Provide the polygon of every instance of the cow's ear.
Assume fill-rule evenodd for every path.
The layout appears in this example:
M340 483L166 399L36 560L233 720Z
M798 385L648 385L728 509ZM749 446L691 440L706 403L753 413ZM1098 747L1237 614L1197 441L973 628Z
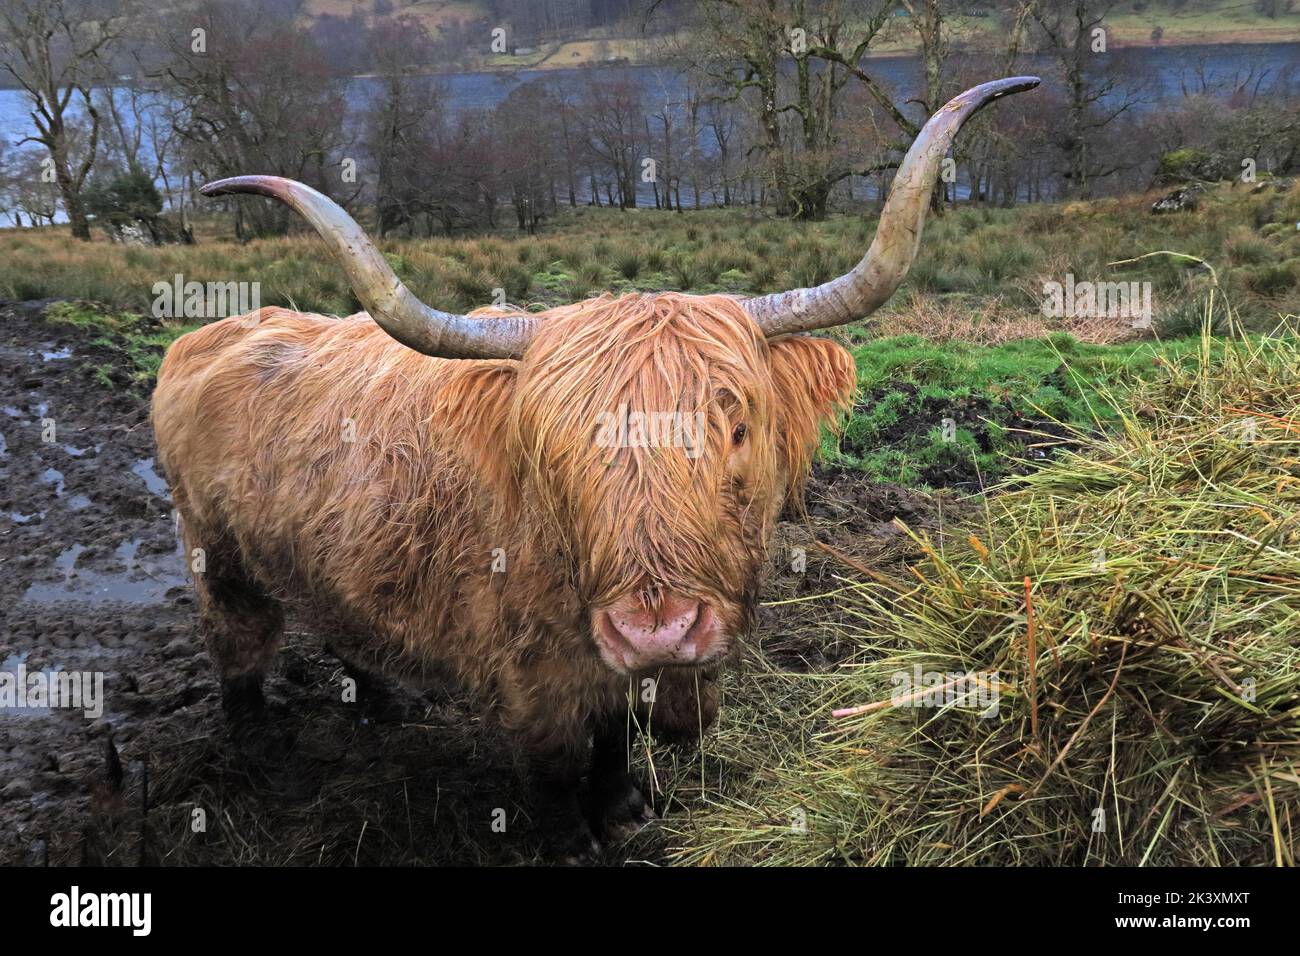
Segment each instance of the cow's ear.
M837 432L842 427L845 413L851 406L856 385L856 366L850 353L837 343L826 339L797 336L775 339L769 343L771 369L776 395L777 450L787 483L787 499L795 504L801 501L803 486L823 428L828 427Z

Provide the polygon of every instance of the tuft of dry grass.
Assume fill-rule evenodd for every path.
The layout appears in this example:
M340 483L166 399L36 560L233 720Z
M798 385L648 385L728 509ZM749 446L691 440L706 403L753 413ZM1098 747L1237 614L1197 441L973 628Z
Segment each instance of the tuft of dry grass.
M880 313L872 324L872 334L881 336L918 335L933 343L964 342L993 346L1016 340L1040 338L1063 331L1081 342L1106 345L1133 340L1143 335L1130 318L1082 317L1048 318L1003 294L983 297L969 295L927 296L914 289L888 311Z

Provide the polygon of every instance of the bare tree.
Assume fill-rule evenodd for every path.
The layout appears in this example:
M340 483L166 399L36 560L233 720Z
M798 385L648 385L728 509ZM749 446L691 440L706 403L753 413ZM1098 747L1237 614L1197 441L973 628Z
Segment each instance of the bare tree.
M577 182L584 169L586 151L582 133L582 121L576 106L576 95L569 84L560 84L554 89L552 101L559 134L558 146L568 200L571 207L577 205Z
M1055 143L1065 157L1064 177L1069 181L1069 193L1077 197L1090 197L1095 181L1133 165L1134 159L1122 150L1097 148L1103 131L1140 102L1139 84L1108 52L1104 19L1118 0L1062 0L1056 4L1035 3L1029 11L1039 39L1055 61L1065 91L1064 120Z
M581 111L587 122L587 145L594 166L612 178L606 181L607 195L611 205L630 208L636 205L637 174L645 147L644 124L646 112L640 87L629 77L594 80L583 96ZM597 174L593 170L593 182Z
M74 237L88 242L92 236L81 193L94 164L102 119L92 97L92 88L106 78L106 68L114 46L122 35L131 7L127 2L116 4L116 13L94 0L0 0L0 60L29 100L35 133L19 142L35 142L45 148ZM74 154L69 128L76 113L84 114L89 134L84 149Z
M16 161L11 162L10 167L12 171L9 179L12 213L16 225L21 225L21 215L26 214L29 225L53 224L56 219L61 192L57 184L46 179L42 174L44 167L43 159L37 150L19 151Z
M704 125L713 143L714 150L713 175L713 186L721 189L721 202L725 207L732 204L732 183L741 177L735 160L736 144L740 139L739 123L734 111L715 96L706 96L703 101L705 112Z
M543 216L555 206L555 184L560 172L556 161L561 155L562 135L556 96L544 81L535 81L516 88L498 107L494 114L494 129L499 147L498 162L503 184L509 191L519 230L534 233Z
M901 0L902 6L908 15L908 21L919 43L922 66L923 85L919 99L927 118L934 114L956 91L943 72L954 40L951 18L970 5L959 0ZM947 183L942 178L936 185L932 198L932 208L938 212L947 196Z
M768 179L776 195L778 213L804 219L824 218L833 189L852 175L868 173L856 144L841 140L843 111L849 90L860 90L893 128L891 138L900 149L920 128L894 101L893 97L863 65L870 47L882 34L897 4L883 0L700 0L689 34L697 39L680 54L726 91L723 99L748 105L756 115Z
M933 114L945 101L945 92L943 88L943 64L949 49L949 33L946 22L952 0L901 0L902 5L908 14L910 23L920 45L924 81L921 98L927 117Z
M673 209L673 196L675 186L680 199L680 155L682 137L677 128L677 121L682 105L665 91L658 99L657 109L647 112L645 119L647 149L655 163L655 173L651 181L657 208ZM677 208L680 212L680 201Z
M375 68L379 88L365 121L367 149L375 165L376 183L377 230L380 236L409 221L423 208L422 198L413 187L422 176L420 168L428 159L419 152L422 130L427 133L429 125L441 125L447 97L445 85L419 73L434 59L435 44L422 23L408 14L377 22L369 33L367 49Z
M182 208L174 184L176 173L173 163L178 134L171 124L167 104L153 91L133 84L102 89L95 93L101 115L106 118L101 135L102 158L98 163L94 177L102 176L105 166L120 173L144 173L153 181L162 184L162 197L165 204L174 208Z
M0 139L0 216L9 215L12 219L15 226L22 227L22 221L17 211L14 190L15 185L14 178L12 150L4 139Z
M359 191L343 178L339 166L347 139L344 129L346 79L326 60L305 28L289 13L249 0L199 0L174 12L163 31L169 57L153 76L172 109L171 123L185 149L188 166L208 179L256 172L298 179L329 192ZM246 222L254 235L284 232L289 217L282 206L269 202L236 204L236 232L243 235Z
M99 113L107 118L102 138L102 146L105 159L110 163L124 169L141 169L141 157L146 126L144 115L146 105L140 90L134 87L128 87L120 90L110 86L96 91L95 98Z

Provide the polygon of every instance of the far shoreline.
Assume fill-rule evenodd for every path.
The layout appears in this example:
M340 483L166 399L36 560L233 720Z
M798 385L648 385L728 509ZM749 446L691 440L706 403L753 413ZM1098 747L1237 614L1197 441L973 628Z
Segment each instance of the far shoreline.
M557 57L562 45L537 63L478 63L459 69L434 69L410 75L427 77L448 76L505 75L532 72L551 72L630 68L671 68L675 65L669 60L643 59L621 57L608 60L588 60L566 63ZM1198 46L1215 47L1247 47L1251 46L1300 44L1300 32L1283 36L1269 36L1267 31L1238 30L1206 37L1187 35L1167 37L1155 42L1149 38L1113 38L1110 42L1110 50L1143 49ZM920 55L919 45L868 52L867 59L887 59L914 58ZM22 87L8 77L0 77L0 90L22 91ZM957 48L950 52L959 55L997 52L970 48ZM375 73L349 74L348 79L371 79L381 75ZM123 79L114 87L125 87L130 84ZM1040 51L1026 51L1024 55L1031 56ZM567 41L588 43L596 40Z
M501 64L480 64L467 69L433 70L412 75L429 77L442 76L504 75L534 72L552 72L631 68L672 68L675 64L664 60L650 60L620 59L613 61L591 61L568 64L556 60L554 54L536 64L519 65ZM1138 49L1157 49L1167 47L1212 46L1230 46L1239 47L1292 44L1300 46L1300 34L1283 39L1247 39L1207 42L1196 38L1188 38L1175 41L1114 41L1111 50ZM889 59L914 58L920 55L919 48L868 53L867 59ZM352 74L350 79L372 79L381 76L375 73ZM953 54L976 54L984 51L969 49L957 49ZM1039 51L1027 51L1026 55L1033 55Z
M1245 29L1200 35L1185 33L1154 40L1148 37L1115 35L1109 40L1111 50L1198 46L1253 46L1287 44L1300 44L1300 28L1293 32ZM607 60L583 60L576 62L566 62L559 56L566 47L576 43L596 43L600 39L583 39L562 43L540 60L534 61L479 63L468 69L431 71L422 75L453 75L533 72L628 67L666 67L671 65L670 61L630 57L617 57ZM919 57L921 51L919 44L891 44L886 49L868 52L866 59ZM950 52L960 54L976 54L982 52L997 56L998 50L982 50L973 45L968 47L956 47ZM616 43L629 38L607 38L608 42ZM1024 55L1032 55L1040 51L1026 50ZM363 78L377 74L361 74Z

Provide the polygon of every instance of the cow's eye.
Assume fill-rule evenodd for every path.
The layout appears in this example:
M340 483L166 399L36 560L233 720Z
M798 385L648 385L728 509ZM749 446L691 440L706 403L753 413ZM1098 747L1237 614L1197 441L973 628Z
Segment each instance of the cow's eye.
M733 445L739 445L743 443L747 435L747 426L742 423L735 426L732 436Z

